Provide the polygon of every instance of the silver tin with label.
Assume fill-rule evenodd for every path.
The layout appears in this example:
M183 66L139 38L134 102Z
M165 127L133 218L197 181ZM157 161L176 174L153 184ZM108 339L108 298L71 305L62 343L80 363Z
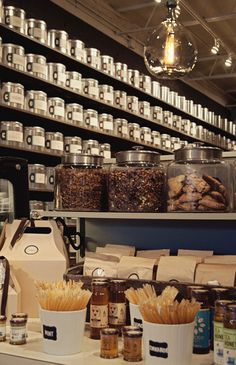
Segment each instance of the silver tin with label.
M111 145L108 143L102 143L104 144L100 144L100 155L107 159L110 159L111 157Z
M236 124L234 123L233 122L232 130L232 134L235 135L236 135Z
M140 82L139 83L140 76L140 72L138 70L128 69L128 78L127 82L133 86L137 88L139 88Z
M80 93L82 92L82 76L79 72L75 71L67 71L66 74L66 86Z
M196 117L200 119L203 119L203 109L201 105L202 104L195 104L194 108L195 114Z
M193 115L194 113L194 105L193 100L186 100L186 110L189 114Z
M232 134L233 132L233 122L232 121L228 121L227 131Z
M114 61L113 57L106 55L101 55L101 70L106 73L112 76L113 76L114 72Z
M171 141L170 137L171 139L170 135L166 134L161 134L161 148L165 149L166 150L171 150Z
M150 115L151 111L150 107L150 103L146 101L139 101L139 113L144 117L150 119Z
M178 129L176 130L181 130L182 121L182 117L181 116L173 115L173 128Z
M140 125L137 123L129 123L128 126L129 130L129 134L130 138L131 139L135 141L140 142L141 138L140 137Z
M98 99L99 95L98 82L96 79L89 78L87 79L82 79L82 90L84 94L89 96L89 97Z
M151 106L151 117L155 122L163 124L163 110L162 108L157 106L153 106L152 108Z
M111 114L101 113L103 114L99 114L99 123L100 129L104 132L109 133L113 133L114 131L113 116Z
M88 110L84 110L83 119L85 127L86 126L90 129L99 129L99 128L98 111L91 109L86 109Z
M73 57L80 61L85 62L86 62L86 57L85 44L81 40L73 39L69 39L67 43L67 46L68 54Z
M153 146L158 147L160 147L161 143L161 139L160 132L156 131L152 131L151 133L152 137L152 142Z
M45 148L45 129L41 127L35 126L31 127L25 127L24 130L24 142L26 147L30 149L41 151L43 151Z
M40 164L28 164L28 173L29 189L45 189L46 187L46 168L44 165Z
M114 90L112 86L108 85L99 85L99 96L100 100L105 102L111 105L115 104L114 103Z
M66 85L66 67L64 64L58 63L47 63L47 67L48 81L53 82L51 83L56 83L57 85L64 86Z
M48 113L50 117L60 120L64 120L65 118L65 101L62 99L58 97L50 97L52 98L48 98Z
M85 49L86 53L86 60L87 64L88 64L93 67L100 70L101 66L100 51L98 49L94 48L87 48Z
M168 103L172 105L175 105L176 103L176 98L178 94L177 92L171 91L168 93Z
M152 88L151 77L146 75L140 75L139 81L139 85L140 89L141 89L147 93L151 94L152 90Z
M203 120L208 121L208 112L209 112L208 108L204 107L206 108L203 108L202 114Z
M121 118L118 118L114 119L114 134L120 137L124 138L128 138L129 136L128 121L125 119Z
M50 191L53 191L54 190L55 176L55 168L53 167L48 166L47 168L46 166L46 189ZM50 209L45 209L48 210Z
M215 115L214 121L214 125L219 128L221 128L221 116L219 115Z
M127 82L128 78L128 68L127 64L119 62L115 62L117 63L114 63L114 75L116 78L125 82Z
M226 146L227 150L232 150L233 149L232 144L232 142L230 138L227 138L226 142Z
M175 99L175 103L174 106L179 109L180 109L180 97L178 94Z
M24 34L25 32L25 16L26 14L24 10L13 6L3 6L3 11L4 15L3 18L3 22L9 27L19 32Z
M23 124L17 121L4 121L0 122L0 135L1 143L2 143L9 146L18 146L23 144Z
M58 30L52 29L48 31L48 44L49 46L58 50L64 53L67 53L67 42L69 38L68 34L67 32L63 30Z
M98 141L96 140L88 139L90 140L84 140L82 144L83 146L83 152L94 155L99 155L100 153L100 146Z
M147 127L141 127L140 130L140 138L142 142L148 144L152 144L152 138L151 129Z
M170 138L171 144L171 150L173 151L177 150L181 148L180 140L181 139L176 137L172 137Z
M214 112L210 111L208 111L208 123L213 124L214 120Z
M172 128L173 126L173 113L169 111L163 111L163 120L164 124L165 124Z
M191 122L190 125L190 135L194 137L196 137L197 131L196 127L197 129L197 124L195 122Z
M151 92L154 97L159 98L161 97L161 89L160 89L161 87L159 82L157 81L152 81L151 83L152 87L152 91Z
M181 131L187 134L190 134L190 124L191 124L190 120L186 119L182 119L182 126Z
M223 130L227 130L227 126L228 122L227 118L222 118L222 128Z
M2 102L13 107L19 108L22 109L24 108L24 86L18 83L7 82L5 83L6 82L2 83L1 94L1 98Z
M13 67L18 70L25 71L25 54L24 47L17 45L8 43L2 45L2 63L8 66Z
M114 93L114 106L118 107L124 110L126 110L127 104L127 93L124 91L119 90L115 90Z
M47 79L47 62L46 57L42 56L44 55L30 54L26 54L26 71L35 76L40 78Z
M167 102L168 102L168 96L170 91L169 87L165 86L161 86L160 89L161 89L160 93L161 99Z
M182 110L187 111L187 109L186 98L183 96L179 96L180 108Z
M46 115L47 113L47 95L45 92L41 91L32 90L28 90L27 92L26 90L25 103L25 108L30 111L39 114Z
M58 132L46 132L45 135L45 142L46 148L52 151L53 152L63 152L64 150L64 137L62 133Z
M139 101L138 97L134 96L127 96L127 110L131 111L130 112L138 114L139 110Z
M66 104L66 119L69 123L77 125L83 125L83 106L79 104L75 103L69 103L71 104Z
M65 136L64 139L64 149L66 153L77 153L82 151L82 139L80 137L76 136L70 137L72 136Z
M47 25L45 21L31 18L30 19L26 19L25 23L26 31L26 35L35 39L42 43L47 43Z

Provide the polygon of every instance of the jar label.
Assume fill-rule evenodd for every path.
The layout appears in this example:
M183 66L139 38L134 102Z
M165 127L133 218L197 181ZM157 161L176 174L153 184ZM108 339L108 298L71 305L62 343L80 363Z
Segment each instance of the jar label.
M160 141L161 143L160 138L154 137L153 142L154 145L160 146Z
M23 25L24 20L19 17L15 16L11 16L10 19L9 25L10 24L16 27L22 27Z
M81 91L82 89L82 85L80 80L72 79L68 80L70 81L69 84L70 86L68 87L79 90Z
M104 97L102 98L106 101L114 102L113 101L113 94L109 92L104 92Z
M35 173L35 183L41 184L45 184L45 174L39 173Z
M96 328L103 328L108 326L108 305L97 305L91 304L90 307L90 323L91 327Z
M174 143L174 150L180 149L181 147L182 146L178 143Z
M84 52L84 50L79 48L76 48L75 51L75 57L79 59L83 59L85 55Z
M16 326L18 327L11 327L10 332L10 342L20 342L26 339L26 327Z
M4 323L0 324L0 338L3 337L7 336L6 335L6 325L7 324Z
M225 365L234 364L236 363L236 331L235 329L223 328L224 344L224 362L223 362Z
M54 116L59 116L64 117L64 111L65 113L64 107L58 106L54 106Z
M37 146L39 146L44 147L45 145L45 137L43 136L32 136L32 145Z
M166 140L165 147L167 148L171 148L171 142L168 140Z
M13 54L12 61L13 65L14 64L20 65L24 67L25 65L25 57L17 54Z
M210 329L210 313L209 309L201 309L197 314L195 318L194 339L194 347L197 348L207 348L209 347Z
M98 119L97 117L90 117L89 120L89 125L91 126L98 127L99 126Z
M33 63L32 66L32 72L35 73L40 73L46 76L47 74L47 70L46 65L45 65L38 63Z
M83 113L81 112L72 112L72 120L78 121L81 122L83 121Z
M51 149L63 151L63 141L51 140Z
M46 112L47 110L47 102L43 100L35 99L34 100L34 109L37 109L42 110Z
M122 325L126 323L126 304L124 303L109 303L109 324L118 325Z
M94 97L98 98L99 92L98 93L98 88L96 87L89 86L88 89L88 94L92 96L96 96Z
M99 148L95 147L91 147L91 154L98 155L99 155Z
M62 82L64 85L66 81L66 74L61 72L58 72L57 79L57 81Z
M75 144L70 144L69 147L69 153L76 153L81 152L82 148L81 145Z
M111 152L109 151L103 151L103 154L104 158L109 159L111 158Z
M133 138L141 139L140 138L140 131L134 130L133 133Z
M126 126L122 126L121 129L121 133L125 135L128 135L128 127Z
M67 44L67 43L66 39L62 38L60 38L59 41L59 45L56 44L56 46L59 46L61 48L66 48Z
M42 29L38 28L33 28L33 36L36 38L45 38L46 34L46 31Z
M224 348L224 340L223 323L214 321L214 364L217 365L221 365L223 364Z
M7 131L7 135L6 140L9 141L13 141L21 143L23 142L23 134L22 132L14 131Z
M9 95L9 102L12 103L17 103L23 105L24 105L24 95L18 94L20 93L10 92Z
M144 141L147 142L151 142L152 141L151 136L152 135L144 133Z
M110 121L104 121L103 124L103 129L106 130L113 130L113 123Z

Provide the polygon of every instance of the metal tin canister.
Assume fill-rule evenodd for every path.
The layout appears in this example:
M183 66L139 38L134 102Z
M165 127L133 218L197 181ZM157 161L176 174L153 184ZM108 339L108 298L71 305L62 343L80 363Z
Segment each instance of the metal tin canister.
M22 109L24 108L24 86L18 83L7 82L3 82L5 83L2 83L1 94L1 98L2 102L13 107L19 108Z
M64 149L66 153L77 153L82 151L82 139L80 137L76 136L65 136L64 139Z
M182 122L182 118L181 116L173 115L173 128L174 128L180 131L181 129Z
M150 114L151 110L150 107L150 103L146 101L139 101L139 113L144 117L149 119L150 118Z
M123 138L127 138L129 137L128 122L126 119L121 118L117 118L115 119L114 120L114 134Z
M82 92L82 76L79 72L75 71L67 71L66 74L66 86L80 93Z
M86 57L85 44L81 40L75 39L69 39L67 42L67 50L69 55L75 58L80 61L84 62L86 61Z
M173 151L177 150L181 148L180 138L176 137L172 137L170 138L171 144L171 150Z
M67 42L69 38L68 34L67 32L63 30L58 30L52 29L48 31L48 45L64 53L67 53Z
M108 85L99 85L99 96L100 100L105 101L107 103L111 105L113 105L114 101L114 90L112 86Z
M79 104L75 103L69 103L71 104L66 104L66 118L67 122L77 125L83 125L83 106Z
M127 104L127 93L124 91L119 90L115 90L114 93L114 105L122 109L126 110Z
M98 49L94 48L87 48L85 49L86 53L86 60L89 65L97 69L100 69L101 67L100 51Z
M62 98L56 97L50 97L52 98L48 98L48 113L50 117L60 120L64 120L65 118L65 102Z
M129 123L128 126L129 130L129 134L130 138L131 139L135 141L140 142L140 125L137 123Z
M40 78L47 79L47 62L46 57L42 56L44 55L30 54L26 54L26 71L33 75Z
M111 157L111 145L108 143L102 143L104 144L100 144L100 155L107 159L110 159Z
M48 81L52 82L58 84L56 85L65 86L66 84L66 67L64 64L58 63L47 63L47 67Z
M160 98L161 96L161 94L160 83L156 81L152 81L151 83L152 87L152 95L157 98Z
M98 111L91 109L86 109L88 110L84 110L84 125L87 126L92 129L99 129L99 128Z
M45 129L41 127L37 126L29 127L26 126L24 129L24 142L26 147L32 149L42 151L45 149Z
M99 114L99 125L101 130L107 133L113 133L114 130L113 117L111 114L103 113L101 114Z
M172 128L173 126L173 113L170 111L163 111L163 120L164 124L165 124Z
M128 69L128 77L127 82L137 88L139 88L140 82L139 83L140 77L140 72L138 70Z
M161 86L160 89L161 89L160 93L161 99L167 102L168 102L168 96L170 91L169 87L165 86Z
M8 43L2 44L2 63L8 66L13 67L18 70L25 71L25 52L24 47L18 45Z
M52 151L61 152L63 152L64 148L64 137L62 133L58 132L46 132L45 135L45 142L46 148Z
M152 131L151 133L152 137L152 144L157 147L160 147L161 143L160 132L156 131Z
M106 55L101 55L101 70L106 73L112 76L113 76L114 70L114 61L113 57Z
M127 82L128 78L128 68L127 64L119 62L115 62L117 63L114 63L114 75L116 78L125 82Z
M144 91L147 93L151 94L152 90L151 77L147 75L140 75L139 80L139 87Z
M186 97L184 96L179 96L180 108L182 110L187 111Z
M47 43L47 25L45 21L37 19L31 18L25 20L25 31L26 35L35 39L42 43Z
M138 115L139 109L139 102L138 104L139 100L138 97L134 96L127 96L127 109L133 113L137 113Z
M96 100L99 96L99 94L98 81L96 79L88 78L89 79L85 78L87 79L82 79L82 89L83 93L87 95L92 98L96 98Z
M151 129L147 127L141 127L140 132L140 137L141 141L148 144L152 144L152 138Z
M98 141L96 140L88 139L90 140L83 140L83 144L82 142L83 148L83 152L94 155L99 155L100 153L100 146Z
M197 129L197 124L195 122L191 122L190 125L190 135L194 137L196 137L197 131L196 127Z
M0 134L1 142L9 146L18 146L23 143L23 124L17 121L3 121L1 122L0 123Z
M40 164L28 164L28 170L29 188L32 189L43 189L47 186L45 186L46 182L46 168L44 165Z
M171 148L171 142L170 137L171 139L170 135L166 134L161 134L161 146L163 149L170 150Z
M178 93L173 91L170 91L168 94L168 103L172 105L175 105L176 101L176 96L177 98Z
M25 16L26 14L24 10L13 6L3 6L3 11L4 15L3 20L6 25L11 28L12 28L17 31L24 34L25 32Z
M201 104L195 104L194 109L196 117L200 119L203 119L203 109Z
M27 92L26 90L25 103L25 108L35 113L46 115L47 113L47 95L45 92L36 90L28 90Z
M163 109L161 107L157 106L153 106L152 108L151 106L151 116L153 120L154 121L158 123L163 124Z

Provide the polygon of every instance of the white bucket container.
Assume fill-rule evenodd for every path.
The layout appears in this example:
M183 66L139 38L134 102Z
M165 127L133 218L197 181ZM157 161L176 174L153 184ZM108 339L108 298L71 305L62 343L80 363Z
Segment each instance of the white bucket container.
M51 311L40 309L40 318L42 327L43 341L43 348L44 352L49 354L56 355L68 355L80 352L81 350L82 341L84 336L85 321L86 313L86 309L78 311Z
M143 327L143 322L141 312L140 314L139 306L135 304L129 303L130 312L130 316L131 324L133 326L139 327L142 331Z
M172 325L151 323L143 321L143 334L144 342L145 364L148 365L191 365L193 345L194 323Z

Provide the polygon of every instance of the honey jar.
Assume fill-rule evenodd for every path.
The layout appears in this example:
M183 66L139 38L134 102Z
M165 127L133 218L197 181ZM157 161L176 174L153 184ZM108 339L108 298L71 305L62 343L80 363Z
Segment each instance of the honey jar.
M101 330L101 336L100 353L100 357L108 359L118 358L118 330L114 328L105 328Z

